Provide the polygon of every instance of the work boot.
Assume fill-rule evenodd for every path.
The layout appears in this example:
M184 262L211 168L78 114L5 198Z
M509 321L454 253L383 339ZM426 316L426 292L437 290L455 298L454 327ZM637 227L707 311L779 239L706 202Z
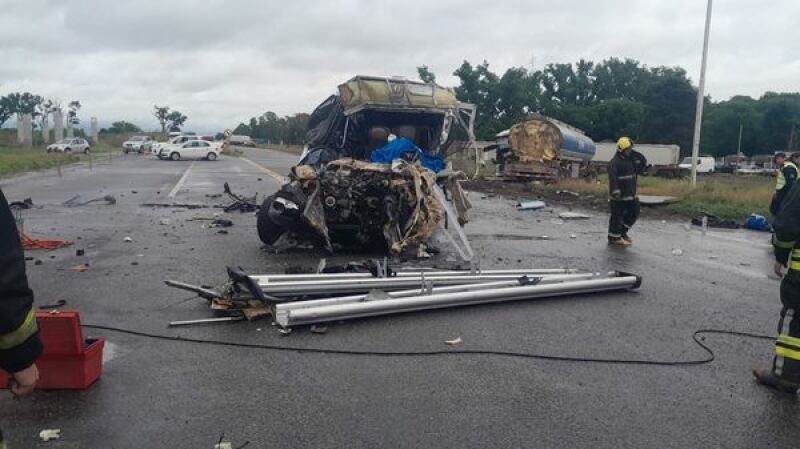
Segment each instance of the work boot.
M756 380L759 384L764 385L785 393L796 394L800 388L800 385L796 383L784 380L774 374L771 370L761 369L753 369L753 374Z
M632 243L626 240L622 237L613 237L609 236L608 239L608 245L628 246Z
M632 238L626 233L623 233L621 237L623 239L629 243L627 244L632 244L633 242Z

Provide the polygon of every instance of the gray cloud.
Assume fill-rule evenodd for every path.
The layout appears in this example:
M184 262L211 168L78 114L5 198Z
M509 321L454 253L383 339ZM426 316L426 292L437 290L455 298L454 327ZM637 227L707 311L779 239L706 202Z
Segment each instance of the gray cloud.
M612 56L635 58L648 65L683 66L694 80L699 71L705 3L698 0L653 1L619 0L577 1L514 1L456 0L388 2L348 0L321 2L186 0L165 2L132 0L122 2L92 1L0 0L0 94L24 89L66 101L79 98L84 105L83 117L97 116L106 122L123 118L151 130L158 126L151 116L152 104L167 104L189 115L189 126L202 131L218 130L270 109L281 114L308 111L353 74L397 75L415 77L415 66L427 63L445 84L456 84L451 72L465 59L477 63L486 59L498 73L513 65L540 68L549 62L570 62L583 58L597 61ZM796 18L800 16L800 3L787 0L773 1L768 8L751 0L716 1L713 19L707 90L717 100L740 94L758 96L767 90L800 91L800 59L794 45L800 41Z

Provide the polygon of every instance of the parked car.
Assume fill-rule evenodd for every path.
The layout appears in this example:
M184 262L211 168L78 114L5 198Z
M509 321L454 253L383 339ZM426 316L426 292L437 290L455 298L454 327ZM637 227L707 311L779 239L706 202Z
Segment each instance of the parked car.
M707 156L702 156L697 158L697 173L714 173L715 169L715 161L713 157ZM679 165L679 167L683 169L687 169L691 170L692 166L692 157L685 157Z
M66 153L77 152L81 152L87 154L90 152L90 145L84 138L67 138L59 141L46 147L46 151L49 153L54 152L62 152Z
M221 152L221 146L218 144L198 139L193 139L180 144L172 144L164 147L160 150L159 159L167 159L175 161L186 159L205 159L210 161L214 161L218 159Z
M231 135L228 141L233 145L252 147L256 147L255 143L250 136L240 135Z
M198 140L198 137L195 135L179 135L175 136L172 136L168 141L164 142L159 142L152 144L151 149L151 153L161 158L161 150L168 146L173 145L178 145L186 142L192 140Z
M152 137L148 136L134 136L122 143L123 151L126 154L130 152L144 153L145 151L149 151L153 143Z

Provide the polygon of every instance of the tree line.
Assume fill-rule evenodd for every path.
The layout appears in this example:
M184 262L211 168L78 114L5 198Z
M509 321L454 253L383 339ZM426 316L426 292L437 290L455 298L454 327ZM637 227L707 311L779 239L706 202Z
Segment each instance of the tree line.
M274 112L269 111L257 117L252 117L247 124L241 123L233 130L233 134L238 135L246 135L258 141L267 141L271 143L300 145L304 143L304 140L307 129L309 114L301 113L280 117Z
M42 128L45 120L50 113L62 108L61 100L55 99L49 99L42 96L28 92L15 92L0 97L0 128L12 117L16 116L17 120L20 120L23 114L31 114L33 120L32 124L34 128ZM67 103L66 110L67 114L66 119L69 124L76 125L80 123L78 113L82 106L79 100L74 100Z
M598 63L581 59L576 64L549 64L540 70L529 70L523 67L510 68L500 75L490 70L488 62L476 65L466 61L452 73L460 80L455 90L458 99L477 105L476 134L479 139L492 140L495 134L536 113L552 117L584 130L594 141L615 140L624 134L642 143L679 144L683 155L691 153L697 89L691 83L684 69L677 67L647 67L635 60L611 58ZM767 92L758 99L738 95L728 100L715 102L706 96L701 142L701 153L719 156L736 153L741 129L741 151L747 155L800 150L800 94ZM435 75L425 65L418 67L419 78L424 81L435 82Z

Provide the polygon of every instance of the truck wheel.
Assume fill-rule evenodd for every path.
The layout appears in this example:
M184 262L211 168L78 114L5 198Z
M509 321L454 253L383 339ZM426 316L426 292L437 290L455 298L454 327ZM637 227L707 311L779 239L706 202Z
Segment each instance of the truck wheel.
M181 158L180 154L178 152L174 152L170 154L170 159L174 161L179 161Z
M269 216L269 210L274 200L275 196L271 195L264 200L257 216L257 231L260 239L264 244L271 245L275 243L281 235L285 234L285 230L272 221Z
M212 152L209 152L207 156L207 159L210 161L214 161L218 158L217 157L216 153Z

